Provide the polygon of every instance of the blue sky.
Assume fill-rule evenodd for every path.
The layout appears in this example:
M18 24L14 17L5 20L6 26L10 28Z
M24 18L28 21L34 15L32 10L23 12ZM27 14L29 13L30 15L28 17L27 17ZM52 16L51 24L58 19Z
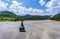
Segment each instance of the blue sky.
M42 6L39 4L39 0L18 0L23 3L23 7L24 6L27 8L31 7L35 9L43 9L43 10L47 7L43 6Z
M4 11L7 10L13 12L18 15L23 15L27 14L36 15L54 15L60 12L60 0L55 1L57 0L0 0L0 11Z

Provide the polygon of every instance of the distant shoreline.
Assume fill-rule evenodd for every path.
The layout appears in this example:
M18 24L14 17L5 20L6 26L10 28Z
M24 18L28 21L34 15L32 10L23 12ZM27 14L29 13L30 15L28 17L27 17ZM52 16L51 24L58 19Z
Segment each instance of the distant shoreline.
M23 20L26 21L46 21L44 20ZM1 22L22 22L20 21L0 21ZM52 20L45 20L47 21L51 21L60 22L60 21Z

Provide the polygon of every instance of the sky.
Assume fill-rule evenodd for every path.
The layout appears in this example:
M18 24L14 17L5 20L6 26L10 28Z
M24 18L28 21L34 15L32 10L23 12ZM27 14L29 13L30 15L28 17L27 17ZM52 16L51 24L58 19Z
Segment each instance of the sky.
M0 0L0 11L10 11L18 15L23 15L27 14L36 15L54 15L60 12L60 0Z

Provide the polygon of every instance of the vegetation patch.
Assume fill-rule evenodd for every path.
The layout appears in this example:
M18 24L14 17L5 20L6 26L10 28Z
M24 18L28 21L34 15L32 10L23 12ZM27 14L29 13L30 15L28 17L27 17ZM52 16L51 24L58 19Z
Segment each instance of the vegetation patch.
M60 13L57 14L51 18L51 20L60 21Z

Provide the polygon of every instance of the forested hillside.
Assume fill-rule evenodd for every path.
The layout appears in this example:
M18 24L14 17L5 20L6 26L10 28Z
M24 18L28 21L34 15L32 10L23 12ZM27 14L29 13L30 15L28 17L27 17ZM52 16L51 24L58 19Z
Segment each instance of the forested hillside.
M57 14L51 18L53 20L60 21L60 13Z
M13 13L14 12L5 11L1 11L0 14L0 21L18 21L22 20L22 18L25 20L43 20L50 19L50 16L46 15L45 16L35 15L31 15L27 14L23 16L19 16Z
M7 11L1 11L0 14L0 21L12 21L17 20L19 16L18 16L15 14L11 12Z

